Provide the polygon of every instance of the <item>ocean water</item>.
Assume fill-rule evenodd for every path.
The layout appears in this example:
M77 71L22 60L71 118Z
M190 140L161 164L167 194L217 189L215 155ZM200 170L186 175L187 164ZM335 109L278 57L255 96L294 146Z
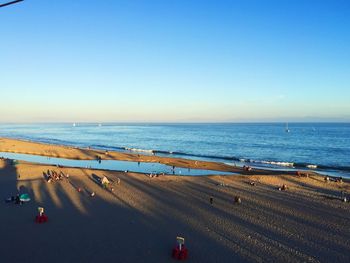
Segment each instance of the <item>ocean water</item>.
M63 144L84 147L90 146L96 148L123 151L141 152L147 154L152 154L197 159L213 160L240 165L248 163L254 166L274 168L281 167L287 167L291 169L305 169L309 165L315 165L309 167L315 170L328 172L346 176L350 174L350 123L289 123L290 132L285 132L285 123L245 123L223 124L125 124L111 123L99 125L95 124L78 124L74 126L70 123L62 123L60 124L0 124L0 137L9 137L56 144Z

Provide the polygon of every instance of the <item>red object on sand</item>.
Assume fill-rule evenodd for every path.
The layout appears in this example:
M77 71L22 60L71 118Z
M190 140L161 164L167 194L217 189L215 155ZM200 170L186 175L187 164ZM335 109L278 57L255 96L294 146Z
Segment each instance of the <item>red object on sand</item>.
M175 259L180 260L186 260L188 257L188 250L183 244L180 251L179 245L178 245L173 249L172 253L172 257Z
M48 217L44 214L40 215L42 216L38 215L36 216L35 221L37 223L44 223L48 222Z

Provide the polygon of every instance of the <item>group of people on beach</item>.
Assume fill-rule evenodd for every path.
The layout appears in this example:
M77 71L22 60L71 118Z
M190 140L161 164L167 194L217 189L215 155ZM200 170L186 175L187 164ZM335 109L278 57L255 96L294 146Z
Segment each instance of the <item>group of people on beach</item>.
M63 180L65 178L69 179L69 174L64 174L61 170L59 173L54 170L47 170L46 174L44 171L44 175L48 183L52 183L50 182L55 181Z
M244 171L252 171L252 167L250 166L248 166L244 165L243 168Z
M150 178L154 178L158 177L162 175L163 175L164 177L165 173L151 173L147 176Z
M24 204L23 203L23 202L20 198L20 194L19 196L18 192L16 196L12 196L6 199L5 202L8 203L14 203L20 205Z

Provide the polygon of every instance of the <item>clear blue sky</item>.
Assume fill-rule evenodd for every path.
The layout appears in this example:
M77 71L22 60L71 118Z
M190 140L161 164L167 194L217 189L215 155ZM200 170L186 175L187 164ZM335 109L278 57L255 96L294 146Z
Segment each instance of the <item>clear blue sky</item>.
M144 0L64 1L25 0L21 3L0 9L0 122L73 121L171 121L303 121L350 121L350 1L331 0L327 1L315 0L238 1L170 0L148 1Z

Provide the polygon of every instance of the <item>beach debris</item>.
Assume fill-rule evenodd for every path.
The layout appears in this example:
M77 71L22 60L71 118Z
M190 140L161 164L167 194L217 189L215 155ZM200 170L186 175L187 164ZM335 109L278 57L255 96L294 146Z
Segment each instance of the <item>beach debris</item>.
M93 197L95 196L95 192L91 192L90 196Z
M253 181L249 183L251 186L255 186L255 182Z
M330 181L330 177L329 176L325 176L324 180L326 181L324 182L329 182Z
M44 223L48 222L48 218L44 213L44 208L42 207L38 207L38 214L35 218L35 222L38 223Z
M176 245L173 249L172 252L172 256L174 259L181 260L186 260L188 257L188 250L185 246L185 238L183 237L177 236L176 239Z
M235 196L234 201L235 203L240 204L241 204L242 200L241 201L241 197L237 196Z

